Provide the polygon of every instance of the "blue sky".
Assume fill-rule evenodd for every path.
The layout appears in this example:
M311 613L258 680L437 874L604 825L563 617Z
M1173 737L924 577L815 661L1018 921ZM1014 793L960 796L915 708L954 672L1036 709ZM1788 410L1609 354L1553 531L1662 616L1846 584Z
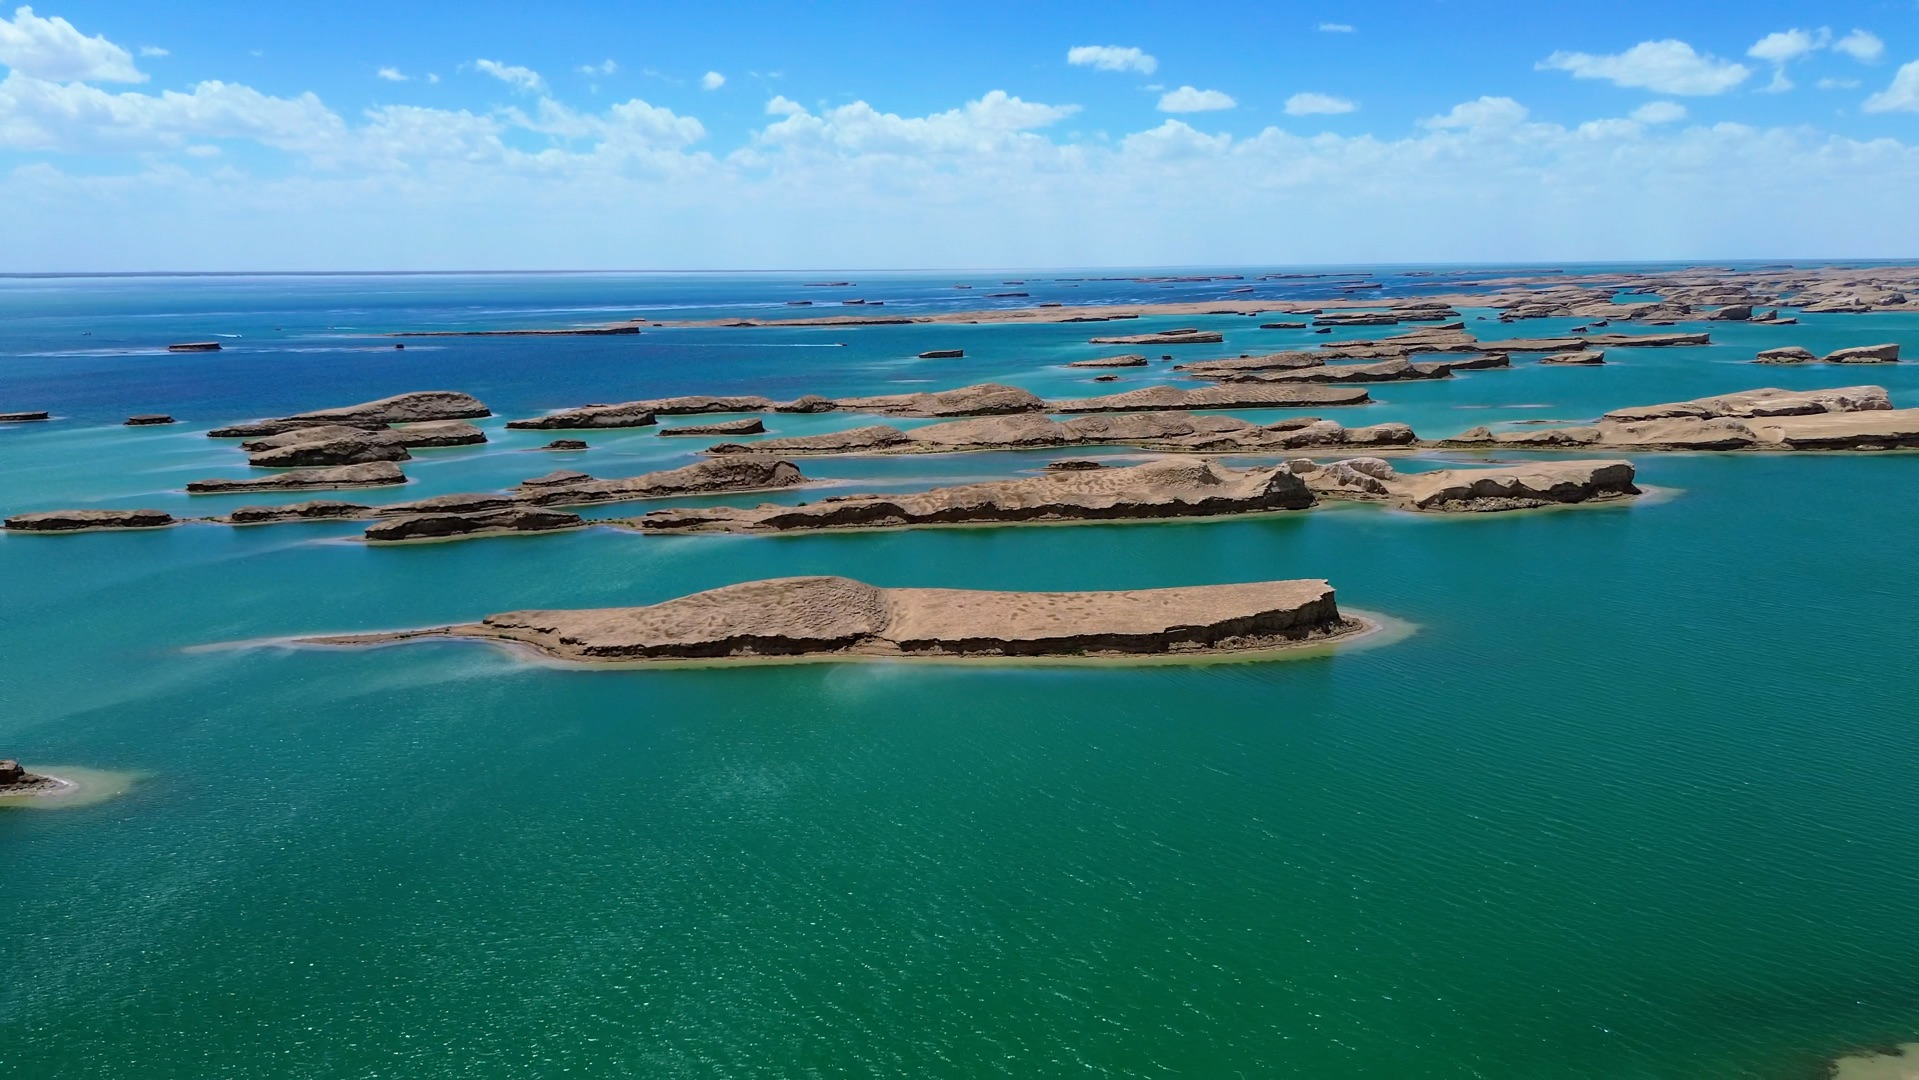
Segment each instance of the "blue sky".
M1919 0L1573 5L1417 0L1396 3L1028 4L336 4L44 2L0 10L0 270L915 267L1906 256L1919 238Z

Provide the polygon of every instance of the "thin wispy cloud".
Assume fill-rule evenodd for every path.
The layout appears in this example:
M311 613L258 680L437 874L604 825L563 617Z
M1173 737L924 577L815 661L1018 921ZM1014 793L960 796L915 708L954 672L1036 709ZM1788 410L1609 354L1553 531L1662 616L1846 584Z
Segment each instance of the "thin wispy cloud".
M620 66L610 58L597 65L593 64L583 65L577 69L580 74L591 77L612 75L618 72Z
M377 78L385 81L396 82L408 82L410 77L393 67L380 67L376 73Z
M1137 47L1101 45L1097 46L1079 46L1068 49L1067 61L1070 65L1088 67L1105 71L1129 71L1151 76L1157 69L1158 63L1156 58Z
M1556 70L1570 73L1574 78L1605 80L1622 87L1650 89L1656 92L1686 96L1710 96L1725 93L1747 80L1753 72L1744 65L1696 51L1689 43L1673 39L1642 42L1620 54L1602 55L1563 51L1555 52L1535 65L1537 70Z
M1686 107L1676 102L1664 101L1654 101L1641 106L1631 113L1631 119L1642 124L1653 125L1673 123L1686 119L1688 112Z
M1288 97L1283 110L1289 115L1295 116L1316 115L1337 115L1351 113L1357 110L1357 104L1350 100L1327 94L1312 92L1301 92Z
M1236 107L1237 103L1233 97L1221 91L1208 89L1201 90L1187 84L1165 94L1160 99L1157 106L1159 111L1169 113L1186 113L1228 110Z
M1357 28L1349 24L1329 22L1323 22L1318 25L1319 32L1332 33L1355 33Z
M169 49L151 45L144 45L139 47L137 51L139 56L149 58L163 58L170 55Z
M544 81L538 73L524 66L510 65L488 59L480 59L473 62L475 69L523 91L531 92L540 91L546 87Z

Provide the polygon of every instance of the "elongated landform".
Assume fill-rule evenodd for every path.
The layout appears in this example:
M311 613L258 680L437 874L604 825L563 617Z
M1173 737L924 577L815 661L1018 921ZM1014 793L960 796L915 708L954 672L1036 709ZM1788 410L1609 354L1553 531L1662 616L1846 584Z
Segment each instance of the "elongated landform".
M6 531L66 533L120 529L148 529L188 523L251 525L348 520L378 520L365 534L370 541L395 541L564 529L586 524L578 515L553 511L551 507L588 505L716 493L767 491L807 483L801 471L790 462L760 458L702 460L686 466L624 478L598 479L580 472L560 472L527 481L511 492L444 495L379 506L329 500L310 501L286 505L241 507L223 516L178 518L160 510L64 510L18 514L4 520ZM286 472L248 481L204 481L188 487L195 493L226 493L265 490L295 490L405 482L397 467L388 461L369 464Z
M835 495L811 504L666 509L647 514L629 523L648 533L725 532L791 532L949 525L1004 525L1153 520L1257 514L1308 509L1322 498L1380 502L1411 510L1438 512L1484 512L1610 501L1638 495L1632 464L1622 461L1564 461L1503 468L1473 468L1401 474L1376 457L1323 464L1300 458L1277 466L1235 469L1207 460L1162 460L1124 468L1071 468L1020 479L978 483L905 494Z
M950 421L909 429L880 425L815 435L768 439L750 443L719 443L707 447L706 454L721 456L748 455L810 456L855 454L884 455L1121 445L1171 452L1233 453L1328 448L1412 446L1417 440L1411 428L1399 423L1350 428L1318 418L1300 418L1264 425L1224 415L1161 411L1155 412L1077 416L1063 422L1032 414Z
M1109 592L1011 592L953 589L880 588L841 577L798 577L742 583L642 607L514 612L488 616L479 622L419 630L302 639L308 644L365 645L444 637L479 639L529 647L553 658L580 663L624 663L654 661L737 661L763 659L1006 658L1092 659L1167 656L1194 658L1283 648L1344 638L1368 628L1367 622L1340 613L1332 586L1320 579Z
M1765 388L1674 403L1614 410L1588 425L1533 428L1525 431L1495 432L1483 426L1441 442L1448 447L1527 449L1603 449L1642 451L1707 450L1781 451L1871 451L1919 448L1919 409L1893 409L1884 387L1856 386L1831 389L1800 391Z

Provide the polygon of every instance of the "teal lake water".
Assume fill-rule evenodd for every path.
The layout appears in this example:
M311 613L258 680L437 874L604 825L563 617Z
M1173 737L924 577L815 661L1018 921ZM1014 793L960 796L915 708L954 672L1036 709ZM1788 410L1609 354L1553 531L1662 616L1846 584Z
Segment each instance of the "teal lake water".
M0 538L0 757L141 773L127 796L56 813L0 812L0 1076L1017 1076L1806 1080L1834 1055L1919 1034L1919 545L1919 455L1639 455L1640 481L1673 493L1638 505L1450 520L1353 506L1234 521L763 537L651 537L611 530L378 550L355 543L352 524ZM367 502L496 489L562 466L615 477L691 462L705 441L595 431L584 455L535 452L554 432L506 432L504 420L566 405L683 393L886 393L1000 380L1059 397L1170 380L1165 364L1102 387L1058 364L1118 352L1086 337L1191 325L1226 330L1227 344L1169 349L1190 360L1327 341L1236 317L1149 319L1114 325L650 330L637 338L441 339L394 351L373 331L757 315L821 294L796 277L468 277L0 280L0 410L50 408L55 423L0 427L0 513L91 505L211 513L268 498L184 496L185 481L247 470L216 424L421 389L466 389L493 406L487 446L416 452L407 487L344 494ZM974 667L879 663L583 672L457 641L362 651L204 645L459 621L514 608L642 604L740 580L837 573L885 586L1108 589L1324 576L1346 605L1416 624L1405 641L1283 662L1151 667ZM1887 385L1899 407L1919 406L1916 365L1776 368L1745 364L1759 347L1919 343L1919 316L1807 316L1797 328L1711 324L1711 348L1613 351L1605 368L1518 367L1373 389L1377 404L1318 413L1351 424L1404 420L1426 436L1763 386ZM845 490L898 490L1033 471L1058 453L801 461ZM862 276L881 313L977 306L1009 276ZM1025 302L1213 298L1240 282L1154 287L1044 278ZM1483 337L1552 334L1570 321L1476 322ZM769 417L782 435L861 425L869 418ZM219 355L167 355L165 343L234 333ZM170 411L181 425L127 430L121 418ZM1315 286L1294 283L1259 294L1309 301ZM960 347L965 360L919 361L920 350Z

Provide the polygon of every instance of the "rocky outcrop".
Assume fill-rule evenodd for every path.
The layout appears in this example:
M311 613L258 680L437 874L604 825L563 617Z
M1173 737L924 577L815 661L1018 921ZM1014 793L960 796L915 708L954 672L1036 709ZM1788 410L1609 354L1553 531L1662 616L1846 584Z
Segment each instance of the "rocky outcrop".
M1552 365L1579 366L1594 366L1606 364L1605 353L1601 351L1569 352L1551 354L1539 359L1538 363Z
M1481 426L1444 442L1440 445L1524 449L1600 448L1615 450L1857 450L1864 451L1919 447L1919 409L1893 410L1882 387L1852 387L1817 391L1758 390L1663 405L1616 410L1592 425L1497 432Z
M1134 354L1125 354L1111 357L1071 362L1064 366L1071 368L1124 368L1148 366L1149 362L1145 356Z
M369 526L365 532L365 539L372 542L394 542L429 539L446 539L479 535L546 532L583 527L586 523L578 514L526 506L461 513L430 513L396 516Z
M1895 343L1870 346L1856 347L1837 350L1824 356L1822 362L1836 364L1885 363L1897 362L1900 357L1900 345Z
M169 425L176 422L172 416L165 414L139 414L127 418L122 425L132 427Z
M935 658L1193 656L1276 648L1337 638L1366 626L1339 613L1333 589L1324 581L1285 581L1116 592L1042 593L946 589L881 589L845 578L805 577L743 583L643 607L566 611L522 611L489 616L480 622L421 631L309 639L314 644L353 645L433 637L475 638L528 646L553 657L578 662L737 660L768 658Z
M1189 388L1161 385L1100 397L1055 401L1047 405L1047 411L1066 414L1103 412L1176 411L1205 409L1334 407L1364 404L1371 400L1366 391L1312 386L1235 385Z
M707 454L727 456L767 454L802 455L949 453L989 450L1125 445L1167 452L1235 453L1293 449L1300 447L1362 447L1403 446L1417 442L1413 431L1401 423L1349 429L1335 423L1306 417L1263 426L1231 416L1167 411L1083 415L1059 422L1040 414L955 421L906 430L888 426L876 426L818 435L766 440L754 444L724 443L708 447Z
M296 429L281 434L243 443L241 448L247 451L249 463L257 467L280 468L352 465L378 461L395 462L410 459L411 454L401 442L385 430L370 431L357 428L329 425Z
M8 531L31 532L70 532L159 528L176 524L176 520L169 513L159 510L142 509L138 510L68 510L28 513L5 518L4 527Z
M1016 387L988 383L943 391L838 399L832 402L836 410L908 417L936 417L985 416L1039 412L1046 409L1046 402L1030 392Z
M515 502L539 505L583 505L724 492L746 492L787 488L808 482L798 467L784 460L747 456L734 456L703 461L680 468L615 479L585 479L554 484L524 484L515 494Z
M1223 342L1223 334L1215 331L1201 331L1194 329L1181 329L1152 334L1095 337L1088 340L1093 344L1130 345L1152 346L1186 344L1215 344Z
M425 391L404 394L341 408L318 410L281 418L213 429L208 436L222 438L254 438L278 435L297 428L336 425L377 429L391 425L480 418L492 415L486 406L471 395L449 391Z
M539 449L550 451L582 451L588 449L589 444L582 440L572 439L556 439Z
M656 433L661 436L721 436L765 433L764 422L756 418L743 419L700 425L690 425L678 427L663 427Z
M633 523L645 532L783 532L855 528L893 528L925 525L1054 523L1073 521L1134 520L1254 513L1301 509L1312 504L1313 496L1304 483L1283 466L1234 471L1209 461L1167 460L1126 468L1055 471L1034 477L956 486L909 494L831 496L816 503L793 506L678 508L651 512Z
M567 430L612 429L651 426L657 423L654 409L647 402L628 402L630 403L591 405L559 411L540 417L510 421L506 427L517 430Z
M214 352L222 350L222 344L217 341L202 341L198 342L173 343L167 346L169 352L177 353L198 352Z
M1326 497L1386 502L1408 509L1431 512L1492 512L1614 500L1638 495L1634 467L1626 461L1560 461L1496 468L1451 469L1400 474L1388 463L1376 458L1364 458L1322 465L1294 461L1288 465L1302 475L1315 493Z
M1667 404L1626 408L1612 411L1601 417L1602 421L1637 421L1676 418L1710 418L1717 417L1748 418L1827 413L1889 410L1892 406L1886 391L1878 386L1856 386L1821 390L1799 391L1766 388Z
M241 479L210 479L195 481L186 485L186 491L195 494L214 494L259 491L328 489L391 485L407 483L407 479L399 466L389 461L377 461L371 463L299 470Z
M1814 362L1819 358L1808 349L1798 346L1787 346L1764 350L1757 353L1754 363L1778 365L1798 364Z
M1243 374L1293 370L1323 366L1331 354L1305 350L1295 350L1258 355L1174 365L1174 369L1194 378L1224 379Z
M1721 308L1709 315L1708 319L1712 321L1735 321L1742 322L1751 320L1754 315L1754 307L1749 304L1732 304Z
M918 359L936 359L963 358L965 354L963 349L944 349L940 350L929 350L918 354Z
M309 521L348 520L372 516L375 512L373 507L340 501L317 500L280 506L252 506L239 508L222 517L212 519L230 525L251 525Z
M0 760L0 796L17 796L49 793L63 789L68 785L58 779L28 772L17 760Z
M17 411L13 412L0 412L0 423L16 423L46 421L50 419L50 414L45 411Z
M410 459L409 449L449 447L486 443L485 432L468 422L455 420L426 422L395 428L366 429L342 425L327 425L297 428L272 436L243 442L241 448L249 454L249 463L261 467L307 467L356 464L374 461L398 461Z

